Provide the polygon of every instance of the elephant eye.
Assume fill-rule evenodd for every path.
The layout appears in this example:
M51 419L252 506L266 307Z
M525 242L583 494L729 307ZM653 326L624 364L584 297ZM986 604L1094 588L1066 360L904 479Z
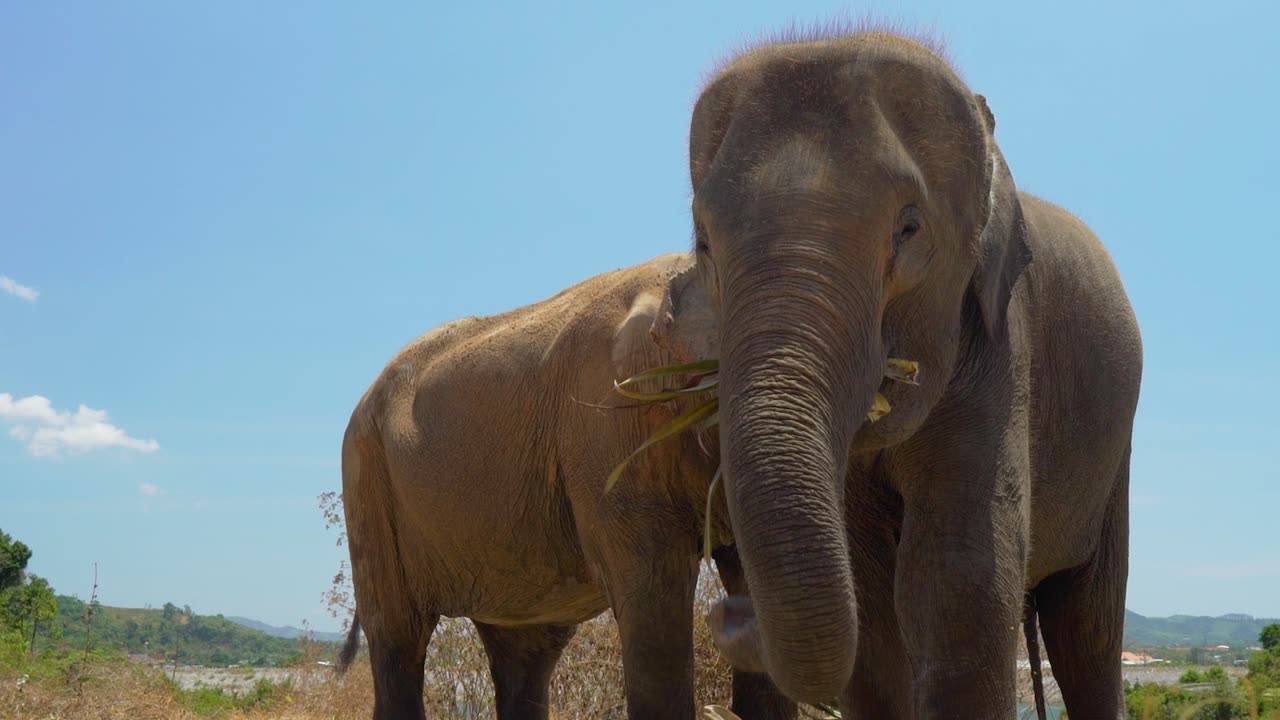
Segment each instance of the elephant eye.
M893 241L895 251L905 242L909 240L913 237L920 231L922 224L922 219L919 210L913 206L903 209L900 215L899 224L894 234Z
M707 242L707 233L704 226L700 223L695 224L696 250L699 254L709 254L709 246Z

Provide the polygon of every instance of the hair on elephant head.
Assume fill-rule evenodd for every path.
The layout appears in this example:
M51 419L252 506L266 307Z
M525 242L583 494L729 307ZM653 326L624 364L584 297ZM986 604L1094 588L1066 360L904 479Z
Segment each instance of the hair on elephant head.
M724 611L713 622L729 658L767 671L783 691L800 700L824 701L842 692L852 671L858 628L855 593L841 508L848 452L889 447L916 432L948 386L966 336L1001 337L1012 288L1030 259L1016 189L993 137L994 119L984 99L970 91L944 59L920 42L889 34L862 32L767 45L748 51L727 64L703 90L692 115L689 150L696 243L695 275L718 322L721 382L721 446L730 514L752 596L755 617ZM919 388L883 382L885 362L890 355L920 361ZM888 397L894 411L873 426L863 420L878 391Z

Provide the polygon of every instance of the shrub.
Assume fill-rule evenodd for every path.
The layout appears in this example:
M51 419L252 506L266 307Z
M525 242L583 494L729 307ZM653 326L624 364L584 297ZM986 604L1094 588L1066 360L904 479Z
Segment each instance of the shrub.
M22 632L15 630L8 630L0 629L0 669L18 669L25 663L27 654L27 643Z
M234 714L237 711L270 710L291 700L292 682L289 678L277 684L267 678L259 678L251 690L242 695L227 692L221 689L204 687L187 690L175 689L179 702L196 714L209 717L222 717Z
M178 696L179 702L198 715L213 717L220 717L229 713L235 709L235 700L218 688L197 688L192 690L178 690Z
M1263 648L1269 651L1275 649L1280 649L1280 623L1266 625L1260 634L1259 640Z

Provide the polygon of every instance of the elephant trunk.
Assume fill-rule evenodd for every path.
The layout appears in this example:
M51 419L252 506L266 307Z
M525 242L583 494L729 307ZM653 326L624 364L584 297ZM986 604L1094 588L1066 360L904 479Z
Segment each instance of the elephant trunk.
M755 655L781 691L801 702L828 702L843 692L853 670L858 622L843 510L844 479L850 442L872 402L883 370L878 313L871 312L875 283L861 287L835 287L829 269L791 259L761 263L762 273L738 273L726 286L721 365L722 438L728 506L755 613Z

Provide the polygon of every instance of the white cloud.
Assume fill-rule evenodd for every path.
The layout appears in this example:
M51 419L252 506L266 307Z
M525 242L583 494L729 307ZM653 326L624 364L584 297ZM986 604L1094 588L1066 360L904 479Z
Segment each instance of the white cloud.
M29 302L36 301L40 293L32 287L22 285L5 275L0 275L0 289L7 293Z
M47 398L37 395L16 399L10 393L0 393L0 419L14 425L9 431L10 436L26 444L31 454L37 457L55 457L64 449L76 453L111 447L117 447L144 452L152 452L159 449L159 444L153 439L143 440L129 436L124 430L110 423L107 412L80 405L75 412L55 410Z
M158 496L162 492L160 486L150 483L143 483L139 485L139 490L142 495L153 497Z

